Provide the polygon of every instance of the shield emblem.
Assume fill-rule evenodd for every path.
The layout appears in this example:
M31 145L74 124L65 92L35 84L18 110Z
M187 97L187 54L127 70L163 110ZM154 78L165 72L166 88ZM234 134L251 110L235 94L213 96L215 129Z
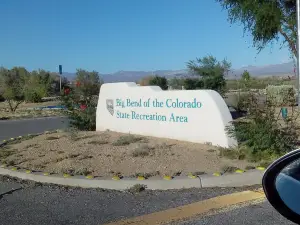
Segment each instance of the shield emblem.
M106 102L106 107L109 112L113 117L114 114L114 103L113 99L107 99Z

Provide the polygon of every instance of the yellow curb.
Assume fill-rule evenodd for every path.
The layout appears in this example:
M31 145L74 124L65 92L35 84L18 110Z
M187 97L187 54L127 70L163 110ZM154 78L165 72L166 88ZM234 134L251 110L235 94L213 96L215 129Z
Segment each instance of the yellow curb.
M89 175L85 177L88 179L93 179L95 177L91 175Z
M115 180L120 180L120 177L118 176L113 176L112 179Z
M236 173L244 173L244 171L240 169L239 169L234 172Z
M198 177L192 174L189 174L188 177L192 179L194 179Z
M258 167L255 169L263 171L264 169L265 171L265 167Z
M72 177L68 174L63 174L64 179L65 178L67 178Z
M11 168L12 171L16 171L19 170L15 167Z
M33 171L28 170L24 171L28 174L29 174Z
M145 177L141 176L139 176L138 175L137 180L145 180Z
M51 175L50 174L46 172L42 174L44 175L45 176Z
M172 177L170 176L164 176L164 178L162 179L167 180L172 180Z
M216 172L212 174L214 175L212 176L221 176L221 173L217 172Z

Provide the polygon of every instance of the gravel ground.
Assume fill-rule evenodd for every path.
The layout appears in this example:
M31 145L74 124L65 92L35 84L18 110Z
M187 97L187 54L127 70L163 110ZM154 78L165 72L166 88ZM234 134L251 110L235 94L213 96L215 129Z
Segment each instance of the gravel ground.
M175 175L180 173L185 174L192 172L202 172L211 173L224 170L224 167L233 166L243 169L250 164L240 160L229 160L218 156L218 150L213 146L167 139L129 135L113 132L105 131L107 132L62 132L54 134L45 134L17 144L11 145L1 151L5 158L4 162L9 165L27 169L35 170L53 173L70 173L74 175L84 175L91 174L95 176L110 176L115 173L120 173L124 176L133 176L138 174L155 175Z

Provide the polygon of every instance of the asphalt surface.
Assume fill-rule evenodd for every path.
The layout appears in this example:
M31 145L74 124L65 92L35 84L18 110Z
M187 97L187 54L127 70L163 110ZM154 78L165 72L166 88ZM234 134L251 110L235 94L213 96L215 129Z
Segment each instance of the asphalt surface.
M225 188L194 189L171 191L146 191L135 193L103 190L99 189L89 189L69 188L37 184L32 182L27 182L9 179L1 177L0 186L0 224L19 225L41 225L45 224L50 225L65 225L102 224L126 218L129 218L183 205L226 194L245 190L250 188ZM12 188L17 190L10 192Z
M295 225L295 223L289 221L272 208L268 202L265 202L260 204L252 205L229 211L211 216L198 218L186 222L178 223L173 223L179 225L220 225L218 224L227 225L271 225L269 224L276 225Z
M0 121L0 141L8 139L14 137L43 132L49 130L59 129L63 129L68 127L68 121L66 118L62 117L44 117L46 118L42 118L15 120L10 120Z

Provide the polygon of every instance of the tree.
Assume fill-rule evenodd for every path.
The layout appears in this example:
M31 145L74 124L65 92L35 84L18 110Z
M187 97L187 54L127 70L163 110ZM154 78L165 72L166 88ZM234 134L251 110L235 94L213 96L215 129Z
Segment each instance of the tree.
M41 102L43 97L44 97L48 96L51 91L53 80L53 78L50 73L44 70L40 70L36 71L32 71L25 81L25 101L32 102Z
M197 76L200 81L198 86L202 86L203 89L210 89L214 90L218 92L222 95L225 93L225 89L226 85L225 76L228 75L229 70L230 72L231 63L224 59L223 61L219 62L215 57L211 56L207 56L202 58L203 59L197 58L196 60L192 60L187 63L187 66L189 70L192 74Z
M249 81L251 77L250 78L250 74L246 69L241 76L242 80L245 81Z
M185 79L184 80L184 85L183 85L185 90L191 90L202 89L204 85L203 84L202 80L198 78L187 78Z
M228 18L231 23L241 22L244 27L244 31L250 32L253 37L253 43L259 52L268 44L280 39L278 38L282 36L284 40L282 44L286 44L294 55L297 56L297 50L296 46L297 34L296 9L296 0L215 0L220 3L224 9L228 10Z
M241 76L241 82L243 86L243 88L248 89L250 86L251 78L250 74L246 69Z
M11 112L15 112L19 105L23 102L25 97L24 93L25 80L29 77L29 73L25 68L21 67L15 67L10 70L3 68L0 69L0 88L3 92L3 96L9 104L9 108Z
M157 75L153 77L149 80L149 85L152 86L158 86L163 90L168 90L168 82L166 78L165 77L161 77Z
M100 78L99 73L96 71L89 72L85 70L81 69L77 69L76 76L75 81L76 79L77 84L79 84L81 93L84 95L97 95L98 97L99 93L100 87L103 82Z

